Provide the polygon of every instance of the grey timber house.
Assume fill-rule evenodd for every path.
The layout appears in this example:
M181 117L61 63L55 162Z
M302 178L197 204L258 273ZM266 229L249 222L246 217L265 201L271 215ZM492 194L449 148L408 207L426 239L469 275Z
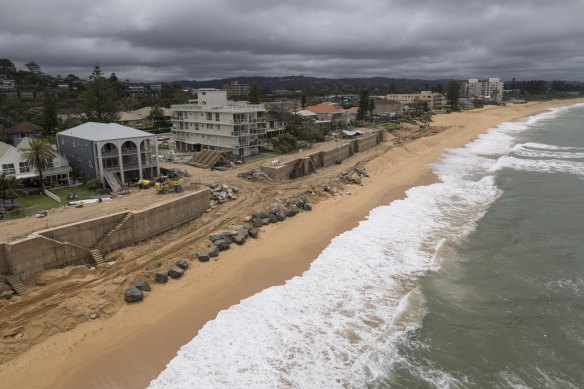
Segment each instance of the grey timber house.
M114 192L130 182L144 178L156 177L160 175L160 168L158 158L158 143L155 135L128 127L113 123L99 123L89 122L79 126L57 133L57 143L59 152L67 158L71 167L76 171L85 173L89 178L98 179L105 185L107 184Z

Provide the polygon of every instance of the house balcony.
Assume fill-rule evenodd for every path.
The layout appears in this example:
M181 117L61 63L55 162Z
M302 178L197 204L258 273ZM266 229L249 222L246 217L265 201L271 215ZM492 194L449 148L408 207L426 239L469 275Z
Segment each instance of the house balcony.
M264 117L256 117L258 118L244 119L232 120L231 119L230 124L247 124L264 123L266 122L266 118Z

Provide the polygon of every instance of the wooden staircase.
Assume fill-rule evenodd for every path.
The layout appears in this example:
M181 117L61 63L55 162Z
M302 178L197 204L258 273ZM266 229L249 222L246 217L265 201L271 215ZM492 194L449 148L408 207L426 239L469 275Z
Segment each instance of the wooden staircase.
M17 294L21 296L25 294L27 290L21 279L18 275L7 275L6 278L9 284Z
M89 250L96 264L97 265L102 264L106 261L104 257L100 250L104 243L116 232L121 229L124 224L133 217L133 212L128 212L118 223L104 234Z

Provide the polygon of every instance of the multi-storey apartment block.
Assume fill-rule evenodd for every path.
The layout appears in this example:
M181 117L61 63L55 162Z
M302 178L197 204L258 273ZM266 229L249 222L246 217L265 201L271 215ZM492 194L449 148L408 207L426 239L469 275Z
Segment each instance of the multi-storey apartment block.
M259 147L265 145L266 122L264 113L266 108L261 104L247 104L228 101L225 91L213 89L197 89L195 93L195 100L189 100L188 104L172 105L170 109L174 112L172 118L173 126L172 131L176 136L176 146L179 151L199 151L206 149L231 152L237 156L250 156L259 152Z
M487 80L471 79L463 85L463 95L466 97L481 97L490 99L499 103L502 101L503 92L504 88L504 83L498 78L490 78Z
M443 98L444 97L441 93L428 91L422 91L419 93L389 94L384 98L387 100L394 101L398 102L402 104L413 104L416 100L420 100L428 103L428 107L430 110L442 108Z

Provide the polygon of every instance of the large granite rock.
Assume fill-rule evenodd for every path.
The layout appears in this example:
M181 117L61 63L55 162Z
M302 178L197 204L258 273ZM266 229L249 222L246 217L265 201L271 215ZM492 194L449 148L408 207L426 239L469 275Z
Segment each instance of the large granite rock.
M216 245L212 245L208 252L209 257L217 257L219 254L219 249Z
M169 276L174 279L177 279L183 276L184 272L184 269L180 267L176 266L173 266L168 272L168 276Z
M142 291L150 292L151 290L151 288L148 282L144 280L138 280L134 282L134 287L135 287Z
M224 251L230 248L230 243L226 242L227 241L220 239L222 240L219 240L215 241L215 245L217 246L220 251Z
M239 234L234 237L234 242L239 245L243 245L245 242L246 238L247 237L241 234Z
M198 260L202 262L206 262L210 260L210 255L206 251L200 250L196 252L196 255ZM217 246L212 246L215 247Z
M187 260L185 259L180 259L176 261L175 265L183 270L187 270L189 266L189 264Z
M131 287L125 291L125 300L128 304L129 303L140 301L143 299L144 295L143 296L143 291L135 287Z
M292 217L296 215L299 211L298 207L294 204L289 206L286 213L287 217Z
M155 275L155 281L158 283L167 283L168 281L168 273L166 272L157 272Z

